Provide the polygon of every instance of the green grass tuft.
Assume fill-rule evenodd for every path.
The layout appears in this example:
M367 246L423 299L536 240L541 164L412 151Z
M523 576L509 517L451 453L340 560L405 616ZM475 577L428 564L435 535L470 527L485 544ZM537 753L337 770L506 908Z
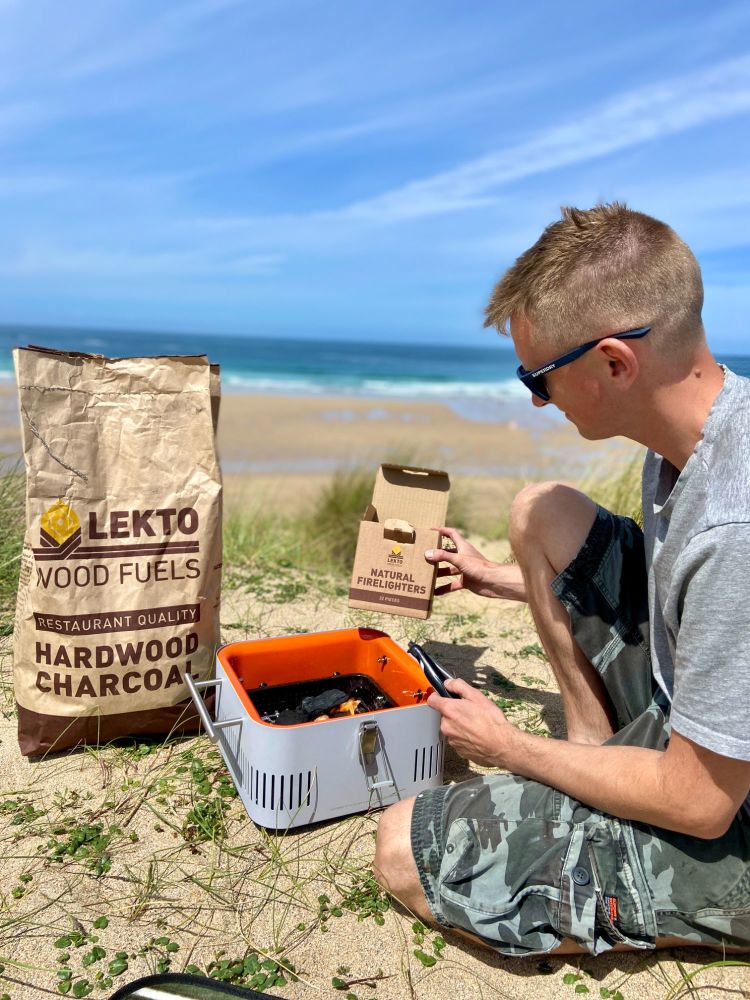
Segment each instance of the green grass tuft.
M643 527L643 516L641 492L641 477L643 461L643 456L640 452L632 458L625 467L605 477L595 471L583 485L583 489L593 500L614 513L630 517Z
M224 562L231 566L279 566L299 564L306 539L297 519L288 516L280 517L272 512L258 508L241 512L232 512L224 519L223 530Z
M7 635L12 631L24 530L25 500L23 475L15 471L0 476L0 634Z
M360 521L372 497L375 473L373 468L354 467L337 471L323 488L308 511L296 514L278 515L262 508L229 515L224 524L225 563L230 568L225 580L229 586L246 585L257 591L259 595L280 603L296 596L287 590L293 584L297 591L322 578L341 580L347 576L353 563ZM602 466L593 470L581 488L596 501L614 512L630 516L642 525L640 487L641 457L637 456L614 473L603 472ZM468 534L482 531L470 515L471 497L459 480L452 488L447 523ZM501 530L492 537L504 537L507 532Z
M261 509L229 514L224 523L224 559L232 571L241 570L239 577L228 574L228 584L249 581L261 585L260 575L275 572L342 578L351 571L361 519L372 498L375 476L373 468L353 467L338 470L320 491L309 511L293 515L280 515ZM448 522L462 530L469 530L465 498L459 489L451 499Z
M375 472L361 468L337 471L329 482L322 490L308 517L301 520L300 526L308 538L308 552L314 565L329 565L332 569L340 571L351 569L355 551L360 521L367 505L371 502L375 477Z
M296 515L283 515L258 507L242 513L232 512L224 520L224 557L228 567L227 584L258 584L278 578L266 596L279 601L289 600L315 578L330 577L340 579L349 573L353 561L360 520L372 496L375 474L372 468L354 467L337 471L319 494L310 510ZM12 630L24 527L24 479L22 473L12 472L0 477L0 634L9 634ZM594 469L582 487L597 501L614 512L625 514L642 523L640 484L641 457L635 457L625 468L605 477ZM469 514L469 498L458 482L453 486L447 522L468 534L476 529Z

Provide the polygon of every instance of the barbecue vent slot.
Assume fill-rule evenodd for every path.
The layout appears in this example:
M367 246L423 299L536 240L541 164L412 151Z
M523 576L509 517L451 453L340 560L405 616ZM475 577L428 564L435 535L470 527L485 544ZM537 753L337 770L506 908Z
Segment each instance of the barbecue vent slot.
M441 742L426 747L415 747L414 758L413 782L422 781L438 774L440 767Z
M294 811L304 806L310 806L313 771L277 775L259 770L251 765L249 786L251 799L263 809Z

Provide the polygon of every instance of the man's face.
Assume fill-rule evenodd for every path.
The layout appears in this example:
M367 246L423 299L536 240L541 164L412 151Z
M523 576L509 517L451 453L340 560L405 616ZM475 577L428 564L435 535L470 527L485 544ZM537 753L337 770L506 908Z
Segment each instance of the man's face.
M576 427L583 438L598 439L610 436L610 432L604 426L600 385L593 375L587 354L571 363L552 372L545 380L550 397L549 402L557 407ZM531 371L544 365L563 352L547 346L537 338L530 322L522 316L512 318L510 331L517 356L525 369ZM530 393L533 405L540 407L547 405L545 401Z

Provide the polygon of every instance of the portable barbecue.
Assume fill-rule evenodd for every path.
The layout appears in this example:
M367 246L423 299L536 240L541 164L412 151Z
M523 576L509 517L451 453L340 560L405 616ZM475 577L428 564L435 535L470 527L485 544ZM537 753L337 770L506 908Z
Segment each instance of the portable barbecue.
M218 745L250 818L261 826L286 829L387 805L442 783L443 746L439 730L440 716L424 703L431 690L417 661L382 632L364 627L344 630L229 644L218 650L215 679L195 682L188 674L186 681L209 738ZM215 688L215 719L211 719L199 690Z

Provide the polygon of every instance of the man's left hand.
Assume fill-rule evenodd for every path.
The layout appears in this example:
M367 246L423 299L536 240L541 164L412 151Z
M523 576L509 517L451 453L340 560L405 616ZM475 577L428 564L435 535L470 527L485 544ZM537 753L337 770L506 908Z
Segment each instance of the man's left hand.
M512 741L519 735L517 729L509 723L501 710L486 696L461 679L453 679L446 682L446 689L460 695L460 699L444 698L434 693L429 697L427 704L442 715L441 733L461 757L486 767L507 767L505 762Z

